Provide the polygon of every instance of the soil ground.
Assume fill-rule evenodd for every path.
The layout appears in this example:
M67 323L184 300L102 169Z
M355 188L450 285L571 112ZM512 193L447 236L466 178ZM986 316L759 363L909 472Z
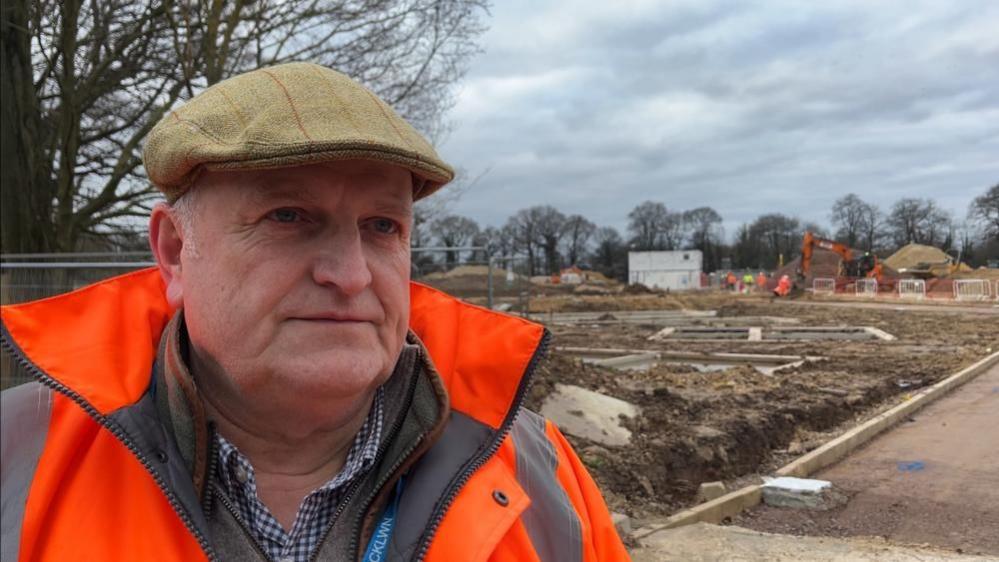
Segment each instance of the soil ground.
M734 524L762 531L817 536L882 536L894 542L922 542L959 552L999 557L999 426L999 365L919 412L909 421L886 433L838 464L817 474L815 478L831 481L851 499L845 505L826 511L782 509L761 505L735 518Z
M700 523L659 532L644 541L648 546L631 551L634 562L721 562L744 561L795 562L803 560L833 562L849 561L854 562L982 562L995 559L959 554L920 546L902 546L877 538L853 539L837 539L825 537L800 537L757 532L737 527L725 527Z
M528 403L537 410L556 383L575 384L640 405L643 414L625 422L634 433L631 445L611 448L569 435L570 440L602 488L612 510L629 514L638 526L694 504L700 483L722 479L730 489L758 479L903 398L907 393L937 381L999 349L999 336L992 307L971 308L971 312L952 314L945 310L808 306L787 306L764 297L713 292L681 295L650 294L582 297L559 295L532 299L531 310L599 311L628 310L717 310L718 318L709 321L716 324L757 316L765 326L772 316L798 322L802 326L873 326L896 336L897 341L648 341L663 325L619 323L549 325L555 346L642 349L661 351L728 352L820 356L824 358L764 376L749 365L738 365L720 372L703 373L688 365L661 365L645 372L619 371L587 364L556 349L542 367Z

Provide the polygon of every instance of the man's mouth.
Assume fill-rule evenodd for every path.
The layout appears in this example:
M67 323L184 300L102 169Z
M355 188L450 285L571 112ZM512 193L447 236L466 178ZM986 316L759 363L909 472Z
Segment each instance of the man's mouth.
M316 322L347 323L359 323L372 322L372 320L358 315L332 312L326 313L310 314L294 316L290 319Z

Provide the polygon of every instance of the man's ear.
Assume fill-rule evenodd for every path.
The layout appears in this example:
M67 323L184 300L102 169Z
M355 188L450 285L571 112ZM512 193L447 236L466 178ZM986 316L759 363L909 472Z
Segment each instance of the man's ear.
M166 285L166 297L169 304L175 308L179 308L183 302L183 286L181 262L181 255L183 247L183 239L181 229L174 214L166 203L156 204L151 212L149 229L150 245L158 267Z

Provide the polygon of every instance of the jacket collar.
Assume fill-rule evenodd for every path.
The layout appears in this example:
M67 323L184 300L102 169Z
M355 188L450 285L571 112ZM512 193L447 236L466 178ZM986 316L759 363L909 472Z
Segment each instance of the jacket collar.
M3 339L42 372L50 385L64 386L103 415L137 402L150 385L150 373L161 335L173 312L164 297L164 286L158 271L151 268L109 279L67 294L28 303L2 307ZM521 381L545 336L542 326L472 305L418 283L411 283L411 329L424 344L450 396L451 407L493 428L499 428L525 388Z

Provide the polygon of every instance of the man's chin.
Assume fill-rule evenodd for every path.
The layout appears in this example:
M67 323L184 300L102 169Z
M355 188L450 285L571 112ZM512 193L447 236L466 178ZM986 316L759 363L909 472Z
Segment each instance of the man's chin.
M362 393L383 383L391 373L392 365L388 365L385 355L381 353L372 353L371 348L363 350L355 350L343 349L334 351L326 350L319 352L300 354L289 360L280 370L285 374L281 378L300 390L319 392L326 396L339 394L345 397L353 394Z

